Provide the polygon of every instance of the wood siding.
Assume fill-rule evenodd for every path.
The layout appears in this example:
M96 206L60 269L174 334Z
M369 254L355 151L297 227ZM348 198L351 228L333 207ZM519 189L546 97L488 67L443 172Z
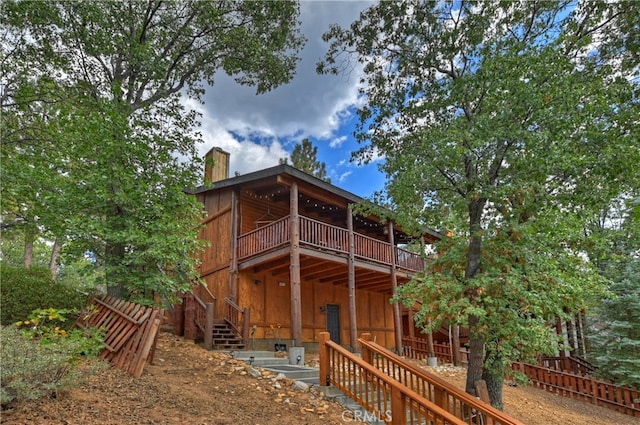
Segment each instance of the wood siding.
M288 280L282 280L266 275L254 275L247 273L241 274L239 288L239 307L251 307L251 326L256 325L256 331L254 335L256 339L275 339L279 328L279 338L288 344L291 337L290 319L291 315L290 288ZM341 340L345 345L349 345L349 305L348 288L341 286L323 284L316 281L307 281L303 279L301 287L302 307L302 343L318 342L319 333L326 331L326 313L321 310L328 304L340 305ZM388 294L363 290L356 290L357 314L357 327L359 332L369 332L379 344L389 347L394 347L393 311ZM284 286L280 286L280 282L284 282Z

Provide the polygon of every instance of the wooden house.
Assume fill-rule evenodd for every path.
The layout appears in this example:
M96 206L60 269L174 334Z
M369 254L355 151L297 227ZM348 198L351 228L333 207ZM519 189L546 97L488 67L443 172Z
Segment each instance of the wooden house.
M425 267L421 255L402 248L409 240L408 235L392 222L383 223L378 217L355 214L351 207L363 200L355 195L285 164L240 176L228 177L228 154L215 147L208 154L205 179L212 183L194 190L194 194L203 204L207 213L200 236L211 243L201 255L200 274L205 285L195 288L194 299L186 298L179 320L184 318L184 335L196 338L196 333L204 332L206 345L226 348L274 349L275 344L303 347L309 352L316 350L319 332L328 331L334 341L354 350L358 335L366 331L380 344L390 348L401 347L403 308L390 302L393 292ZM440 238L437 232L428 232L423 235L425 243L434 243ZM241 338L234 346L231 337L224 338L225 326Z

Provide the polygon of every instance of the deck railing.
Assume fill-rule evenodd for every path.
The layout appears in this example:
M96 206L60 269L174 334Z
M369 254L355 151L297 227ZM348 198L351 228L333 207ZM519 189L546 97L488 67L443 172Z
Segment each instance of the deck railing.
M420 255L398 247L394 247L389 243L354 232L354 255L358 258L390 266L392 262L392 255L395 255L395 262L397 267L415 272L422 271L424 267L423 260ZM289 220L289 215L238 237L238 258L242 259L286 245L290 241ZM300 244L324 250L329 250L339 253L349 254L349 234L347 229L327 224L304 216L300 216Z
M238 258L244 258L284 245L290 241L289 226L289 217L287 216L254 230L239 236L238 241Z
M369 335L365 334L358 340L362 348L362 359L409 388L442 408L449 413L467 424L524 425L519 421L512 418L488 404L457 388L437 376L430 374L408 362L399 356L383 347L369 340Z
M350 397L373 415L367 419L374 419L392 424L414 424L463 425L467 423L462 421L436 405L422 396L329 339L327 331L319 334L320 350L320 382L322 386L333 385Z
M249 333L250 309L247 307L243 309L236 304L230 298L224 297L225 309L225 322L229 324L237 334L242 337L244 346L248 346L249 342Z

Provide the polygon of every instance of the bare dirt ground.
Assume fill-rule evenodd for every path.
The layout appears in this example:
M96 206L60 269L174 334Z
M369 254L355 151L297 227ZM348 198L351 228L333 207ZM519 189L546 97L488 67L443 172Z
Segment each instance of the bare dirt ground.
M53 398L18 404L2 412L1 422L8 425L25 424L109 425L172 424L216 425L221 424L256 424L311 425L352 423L356 421L340 405L327 399L313 388L307 392L291 389L292 380L279 381L280 389L266 372L259 378L249 377L246 365L229 357L226 353L210 352L195 344L164 331L159 337L153 365L147 365L141 377L136 379L113 367L106 367L82 384ZM588 424L611 425L637 425L637 419L603 408L577 401L556 396L535 388L504 386L505 412L530 425L571 425ZM449 367L425 368L462 387L465 379L464 370Z

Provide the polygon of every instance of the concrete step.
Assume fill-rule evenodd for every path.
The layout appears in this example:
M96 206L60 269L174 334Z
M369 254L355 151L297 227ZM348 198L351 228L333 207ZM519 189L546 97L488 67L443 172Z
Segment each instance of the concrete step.
M300 366L283 364L281 365L271 365L263 366L264 369L269 370L275 373L283 373L287 378L296 380L309 379L314 379L318 380L319 373L319 369Z
M275 352L273 351L264 351L248 350L244 350L246 351L239 352L234 354L234 358L239 358L246 359L244 358L254 357L255 359L262 358L275 358Z

